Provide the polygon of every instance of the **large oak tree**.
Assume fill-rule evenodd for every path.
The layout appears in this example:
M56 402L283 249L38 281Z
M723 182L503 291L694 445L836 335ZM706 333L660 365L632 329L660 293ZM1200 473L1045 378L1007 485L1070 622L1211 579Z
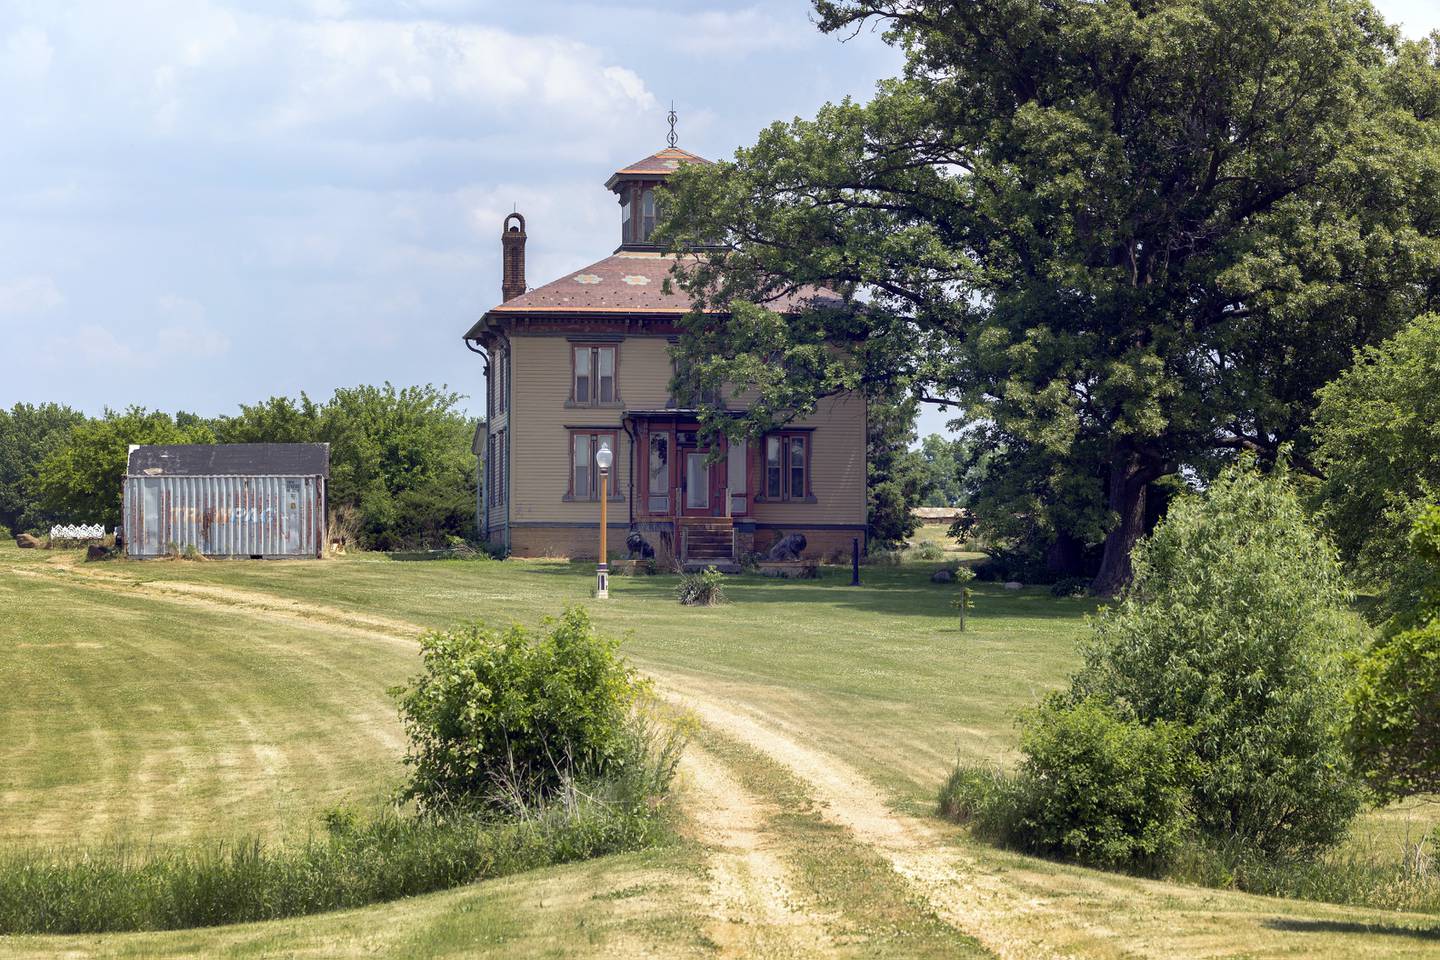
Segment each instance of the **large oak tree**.
M666 234L675 247L705 250L679 268L679 281L699 305L729 309L725 322L692 314L679 347L693 385L752 384L760 397L740 421L713 411L712 427L752 432L813 409L817 398L846 388L950 402L1003 448L990 473L998 485L976 504L994 530L1022 519L1044 537L1104 547L1095 588L1111 593L1128 579L1130 549L1147 528L1147 497L1155 482L1187 469L1205 472L1237 450L1273 460L1290 443L1302 465L1314 391L1348 365L1354 347L1388 336L1407 318L1440 303L1440 41L1403 42L1365 0L815 0L820 29L845 33L877 25L908 55L904 75L881 85L871 102L827 104L814 119L774 125L727 164L682 170L673 183ZM763 307L771 296L813 284L842 296L787 320Z

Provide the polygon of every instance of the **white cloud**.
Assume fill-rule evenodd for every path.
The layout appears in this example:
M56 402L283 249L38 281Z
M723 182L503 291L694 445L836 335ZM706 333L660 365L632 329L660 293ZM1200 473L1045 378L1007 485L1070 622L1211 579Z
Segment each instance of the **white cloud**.
M637 73L583 42L546 34L524 34L494 26L425 20L344 18L345 3L317 2L314 17L228 8L202 0L159 0L141 6L100 4L78 16L63 5L33 8L32 20L4 40L12 70L47 71L58 46L66 55L66 70L50 72L47 115L81 122L101 141L107 129L133 138L137 123L168 138L255 142L257 138L313 136L365 142L440 135L462 139L485 136L501 122L546 120L577 129L603 129L655 107L656 100ZM0 75L0 97L7 83Z
M708 11L685 17L673 30L674 43L682 50L705 56L735 56L766 50L797 48L816 41L817 34L813 26L803 19L780 20L755 6L746 9L730 11Z
M47 31L28 24L6 35L3 47L4 55L0 59L0 69L22 80L37 81L43 79L49 71L55 52Z
M66 299L51 276L25 276L0 283L0 315L19 315L43 313L63 305Z

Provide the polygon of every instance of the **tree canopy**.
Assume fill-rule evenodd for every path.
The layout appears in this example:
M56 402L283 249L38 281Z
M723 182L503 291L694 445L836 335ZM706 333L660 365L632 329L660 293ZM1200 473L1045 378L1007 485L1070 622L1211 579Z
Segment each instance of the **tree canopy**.
M210 419L187 413L171 414L135 407L89 419L67 408L18 406L8 413L0 410L0 508L18 516L76 523L101 523L113 527L120 523L122 486L130 444L227 443L329 443L331 473L326 495L332 512L332 530L355 537L362 546L378 550L443 545L449 537L474 535L476 474L471 442L476 423L459 409L461 395L430 385L397 388L388 384L337 389L329 402L278 397L241 407L238 414Z
M817 398L841 390L894 391L954 405L1003 451L989 473L1007 484L976 502L981 521L996 527L1023 517L1037 539L1104 546L1095 588L1111 593L1129 577L1129 552L1154 516L1146 502L1154 483L1187 467L1209 475L1238 450L1272 461L1288 443L1303 464L1314 391L1348 365L1351 348L1387 337L1406 319L1440 304L1440 59L1436 39L1405 43L1366 0L994 0L961 4L929 0L816 0L820 29L836 33L879 23L908 56L904 75L881 84L871 102L828 104L813 118L772 125L729 163L681 169L674 178L663 236L676 248L699 251L678 267L679 282L699 306L729 311L724 322L694 314L684 322L681 368L697 387L751 384L760 396L741 421L710 411L712 428L749 432L813 409ZM818 286L840 295L788 320L764 307L776 295Z
M34 404L18 403L8 411L0 409L0 525L17 532L39 527L51 519L41 500L38 478L40 462L68 439L71 428L85 420L84 414L66 406L52 403Z
M1416 319L1391 339L1361 352L1353 366L1321 391L1316 417L1316 460L1324 474L1316 492L1316 507L1360 581L1380 589L1379 613L1392 617L1415 608L1430 570L1421 552L1408 549L1411 525L1425 507L1440 500L1440 315L1430 314Z

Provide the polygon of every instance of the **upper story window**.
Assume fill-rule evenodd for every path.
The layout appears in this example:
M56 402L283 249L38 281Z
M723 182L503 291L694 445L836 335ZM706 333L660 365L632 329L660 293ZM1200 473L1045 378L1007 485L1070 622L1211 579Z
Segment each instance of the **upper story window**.
M572 402L576 404L609 404L618 402L616 378L617 348L613 345L572 345Z
M810 493L810 438L807 433L782 432L768 434L765 439L765 458L764 495L767 500L778 501L782 500L801 501L813 499Z
M496 404L494 408L498 414L506 412L508 404L509 366L509 359L508 350L502 348L497 350L493 364L496 372L495 381Z
M628 189L622 196L621 204L622 218L622 233L621 244L631 242L632 204Z

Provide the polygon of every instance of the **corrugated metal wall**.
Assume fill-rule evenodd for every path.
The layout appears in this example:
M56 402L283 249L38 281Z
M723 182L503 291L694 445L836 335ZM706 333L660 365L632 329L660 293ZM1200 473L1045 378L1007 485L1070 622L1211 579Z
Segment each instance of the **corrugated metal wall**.
M125 552L128 557L160 557L191 548L209 557L322 557L325 532L325 482L323 477L243 476L126 477L123 503Z

